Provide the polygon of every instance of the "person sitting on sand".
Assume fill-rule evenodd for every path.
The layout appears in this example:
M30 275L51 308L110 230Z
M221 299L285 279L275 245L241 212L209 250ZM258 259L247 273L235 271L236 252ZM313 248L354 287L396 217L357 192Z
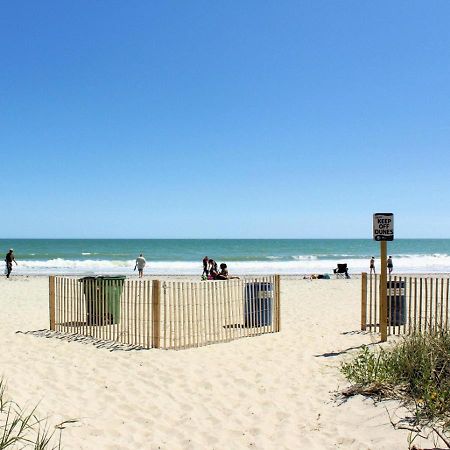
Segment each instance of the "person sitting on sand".
M217 262L212 259L209 259L208 263L209 265L209 272L208 279L215 279L215 278L218 274Z
M230 276L228 272L227 266L225 263L221 263L223 264L220 264L220 272L216 275L215 279L218 280L237 279L239 279L239 277L235 276Z

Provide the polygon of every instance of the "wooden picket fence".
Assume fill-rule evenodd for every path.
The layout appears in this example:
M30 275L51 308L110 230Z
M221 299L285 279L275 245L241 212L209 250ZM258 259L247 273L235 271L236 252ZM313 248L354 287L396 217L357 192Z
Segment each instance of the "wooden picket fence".
M182 281L138 280L102 279L79 279L72 277L50 276L49 281L50 330L93 337L97 339L119 342L142 348L183 349L228 341L245 337L280 331L280 276L273 276L215 281L188 282Z
M387 276L387 316L386 320L380 320L381 301L380 296L380 275L362 273L361 318L361 330L368 330L372 332L381 332L383 326L387 328L387 335L394 335L420 333L432 333L444 330L450 330L449 286L450 280L449 276L433 277L395 276Z

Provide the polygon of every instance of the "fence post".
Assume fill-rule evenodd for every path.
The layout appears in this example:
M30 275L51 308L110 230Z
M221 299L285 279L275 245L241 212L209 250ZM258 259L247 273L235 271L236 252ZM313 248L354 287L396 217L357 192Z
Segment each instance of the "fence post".
M275 324L275 331L279 333L281 326L281 318L280 297L280 275L275 275L275 306L274 310L276 311Z
M361 301L361 330L365 332L367 325L367 273L363 272L361 280L362 280Z
M160 348L160 329L161 307L161 293L160 284L161 284L159 280L153 280L152 285L152 348Z
M380 253L381 263L380 286L380 324L381 342L387 341L388 314L387 295L387 241L380 241L381 249Z
M50 330L55 331L55 276L49 276L49 314L50 326Z

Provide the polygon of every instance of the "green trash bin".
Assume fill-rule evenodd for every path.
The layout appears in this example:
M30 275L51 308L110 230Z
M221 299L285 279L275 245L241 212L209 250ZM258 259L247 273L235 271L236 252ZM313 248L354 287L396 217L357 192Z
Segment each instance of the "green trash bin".
M100 325L117 324L120 320L120 300L123 290L125 276L100 276L96 277L85 277L79 280L83 285L83 290L86 302L86 321L88 325Z

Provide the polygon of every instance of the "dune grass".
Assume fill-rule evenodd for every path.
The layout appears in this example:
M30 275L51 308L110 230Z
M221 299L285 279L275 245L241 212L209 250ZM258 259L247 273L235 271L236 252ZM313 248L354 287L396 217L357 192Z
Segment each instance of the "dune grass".
M360 394L372 397L378 400L387 399L398 399L413 412L414 426L432 428L450 448L450 378L450 334L447 330L435 334L411 335L389 348L370 351L366 346L350 361L342 364L341 371L353 385L344 392L344 396L350 396Z
M28 411L24 410L15 402L6 398L6 384L4 379L0 379L0 450L9 449L26 449L28 448L38 450L61 450L61 432L67 422L64 422L56 426L51 430L46 420L40 419L36 413L36 407Z

